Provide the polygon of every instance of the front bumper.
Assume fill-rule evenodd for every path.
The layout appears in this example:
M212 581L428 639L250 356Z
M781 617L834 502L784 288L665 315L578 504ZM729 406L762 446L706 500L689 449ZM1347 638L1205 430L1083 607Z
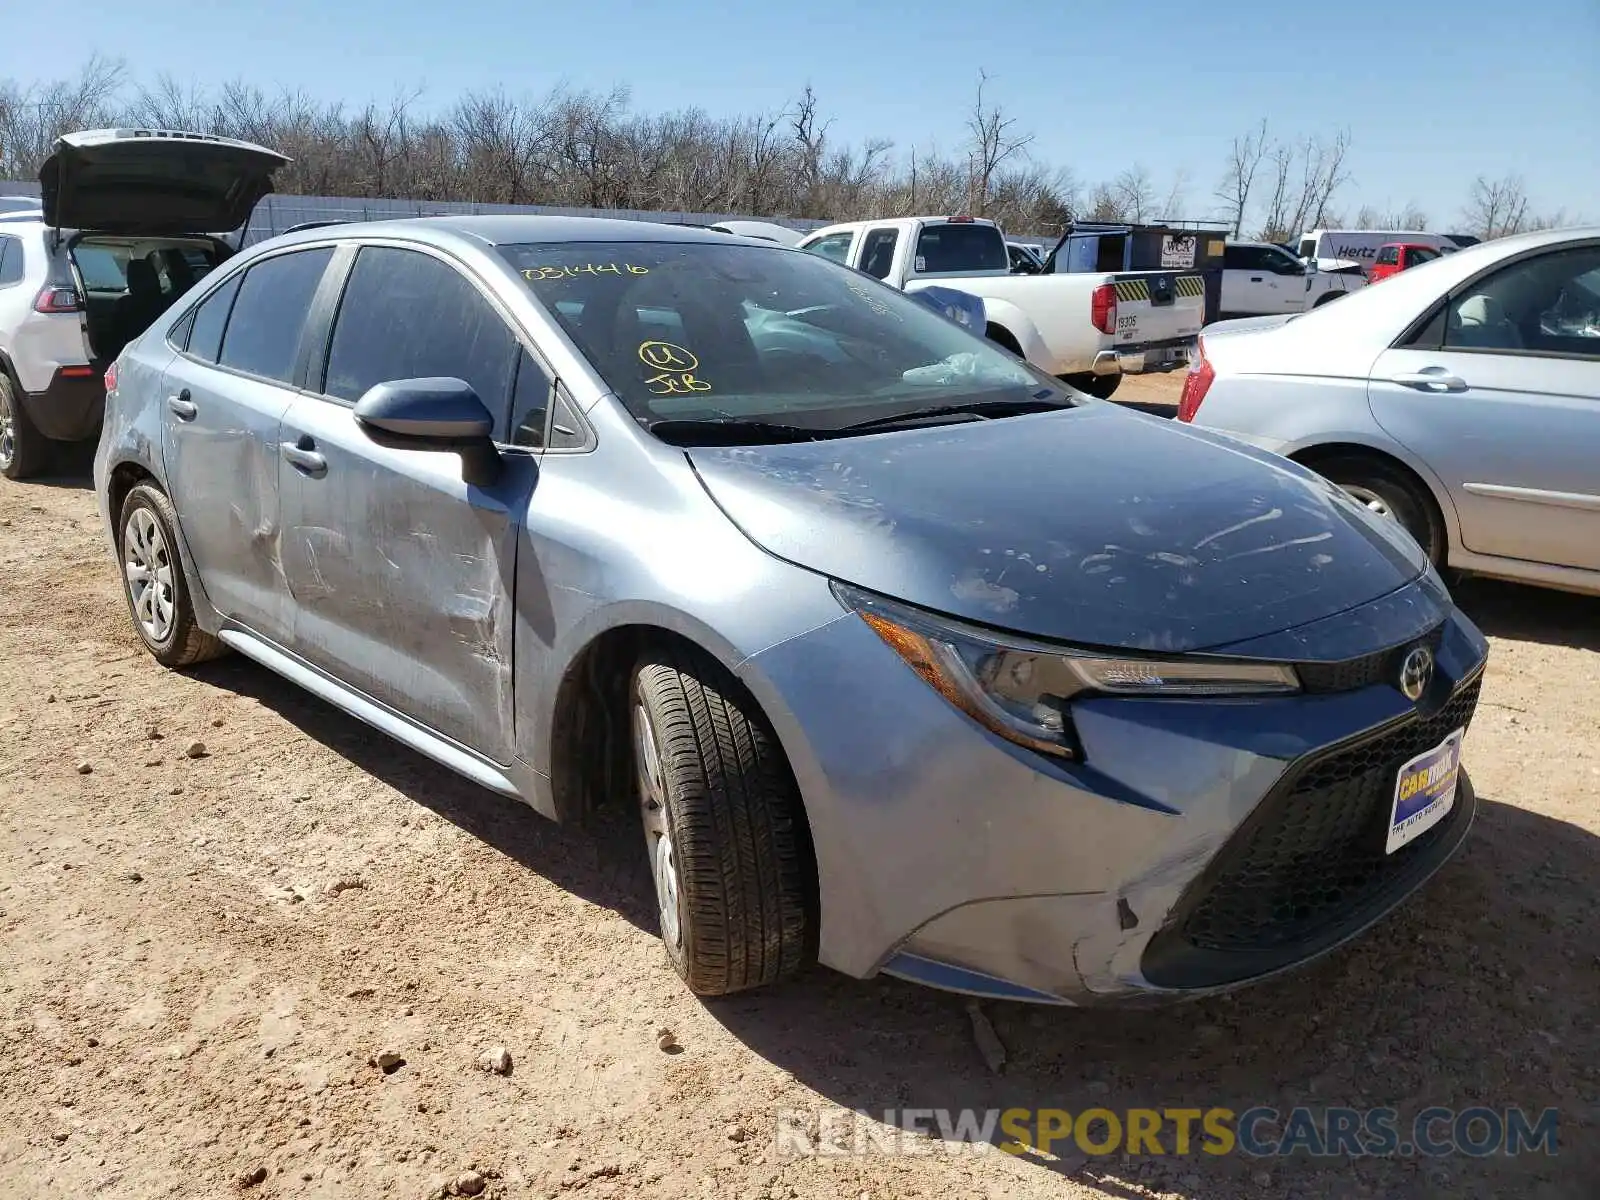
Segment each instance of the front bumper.
M1094 375L1156 373L1187 369L1194 355L1196 339L1192 337L1101 351L1095 357L1092 368Z
M1370 855L1374 823L1388 820L1395 771L1439 721L1469 722L1487 643L1430 578L1357 612L1267 640L1306 663L1307 692L1293 697L1191 701L1101 697L1073 707L1083 762L1049 762L988 734L951 708L856 620L839 621L765 652L745 665L780 693L763 698L795 767L816 847L822 912L820 959L854 976L888 973L970 995L1084 1005L1185 998L1246 984L1306 962L1355 935L1398 904L1446 861L1467 833L1477 803L1465 775L1452 815L1393 856ZM1433 689L1415 705L1390 682L1388 649L1425 637L1434 639L1438 666ZM872 685L840 690L832 681L864 675Z
M103 376L92 368L58 368L43 392L23 392L21 403L31 423L46 438L59 441L79 441L98 435L103 417L105 396ZM86 370L87 374L75 373Z

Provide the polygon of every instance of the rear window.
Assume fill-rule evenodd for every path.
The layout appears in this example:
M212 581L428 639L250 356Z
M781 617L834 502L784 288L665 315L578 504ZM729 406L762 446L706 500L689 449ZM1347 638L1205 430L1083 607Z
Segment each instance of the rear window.
M131 249L123 246L108 246L81 244L72 251L72 257L77 266L85 287L88 291L122 292L126 290L127 265L131 257Z
M965 224L926 225L918 236L914 269L918 273L938 273L976 271L1010 271L1009 257L1001 231L993 225Z

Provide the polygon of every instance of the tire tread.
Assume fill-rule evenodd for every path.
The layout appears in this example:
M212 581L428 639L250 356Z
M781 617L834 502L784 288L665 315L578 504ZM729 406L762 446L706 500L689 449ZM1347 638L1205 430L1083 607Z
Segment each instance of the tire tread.
M773 735L733 692L721 669L705 657L675 648L646 655L638 667L637 687L656 727L680 881L686 907L683 961L674 963L697 995L720 995L776 982L797 974L811 958L812 904L808 882L811 856L795 783Z

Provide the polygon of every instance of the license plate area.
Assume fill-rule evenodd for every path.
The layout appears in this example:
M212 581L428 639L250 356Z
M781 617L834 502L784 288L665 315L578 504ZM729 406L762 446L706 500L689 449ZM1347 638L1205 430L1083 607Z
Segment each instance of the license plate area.
M1407 761L1397 772L1385 849L1386 854L1393 854L1443 820L1453 808L1457 797L1460 768L1460 754L1465 731L1463 727L1455 730L1436 746Z

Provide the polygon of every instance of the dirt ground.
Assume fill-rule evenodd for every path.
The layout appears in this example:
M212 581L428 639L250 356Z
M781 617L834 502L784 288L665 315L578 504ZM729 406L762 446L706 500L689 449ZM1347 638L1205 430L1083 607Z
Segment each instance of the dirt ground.
M442 770L237 657L183 675L160 669L135 641L83 468L41 485L0 484L0 665L0 1196L393 1196L420 1200L448 1185L490 1196L859 1197L1594 1197L1600 1194L1600 1021L1600 602L1510 586L1469 584L1459 596L1494 642L1487 684L1465 757L1484 804L1467 848L1409 906L1351 947L1290 978L1221 1000L1156 1011L1101 1013L995 1005L988 1010L1010 1060L1002 1075L986 1068L960 1000L890 981L857 982L821 969L777 993L700 1004L677 983L658 944L640 840L627 819L598 836L567 832ZM1407 1116L1427 1106L1560 1109L1558 1156L1310 1161L1218 1157L1015 1157L927 1143L917 1155L784 1156L774 1144L777 1112L924 1107L1252 1107L1389 1105ZM509 1075L479 1070L478 1056L495 1045L510 1051ZM405 1060L388 1074L368 1062L385 1049ZM1131 384L1129 400L1172 391ZM664 1027L681 1051L657 1048Z

